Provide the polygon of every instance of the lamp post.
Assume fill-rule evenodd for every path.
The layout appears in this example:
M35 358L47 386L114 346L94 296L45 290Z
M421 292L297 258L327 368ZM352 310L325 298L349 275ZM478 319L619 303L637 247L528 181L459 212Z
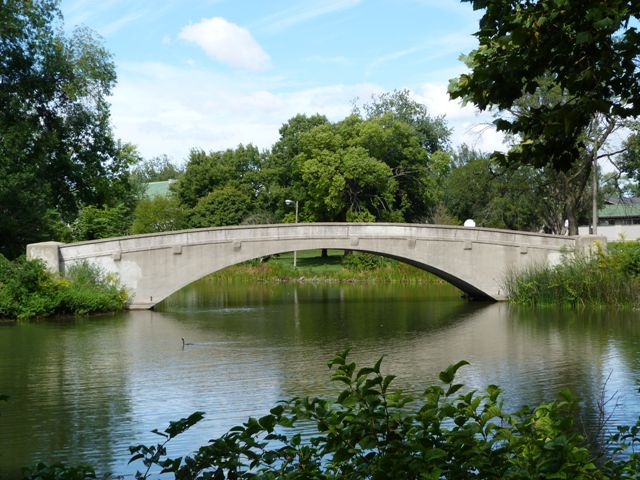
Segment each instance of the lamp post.
M292 201L294 200L286 199L285 202L286 205L290 205L295 204L295 222L297 225L298 221L298 200ZM298 251L294 250L293 263L293 267L296 268L297 266L297 252Z

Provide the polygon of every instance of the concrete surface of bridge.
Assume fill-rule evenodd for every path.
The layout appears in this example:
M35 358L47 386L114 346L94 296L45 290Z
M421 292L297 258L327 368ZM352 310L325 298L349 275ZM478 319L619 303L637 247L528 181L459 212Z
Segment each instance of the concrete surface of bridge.
M606 238L592 236L572 237L493 229L414 224L301 223L296 224L238 226L177 231L97 240L70 244L51 242L32 244L27 247L27 257L44 259L51 271L63 273L71 265L84 261L99 265L107 272L116 273L130 295L130 309L148 309L183 287L209 274L235 264L256 258L290 251L326 248L366 251L397 259L433 273L454 285L474 299L505 300L504 282L507 274L533 264L557 264L563 252L588 251L596 241L606 244Z

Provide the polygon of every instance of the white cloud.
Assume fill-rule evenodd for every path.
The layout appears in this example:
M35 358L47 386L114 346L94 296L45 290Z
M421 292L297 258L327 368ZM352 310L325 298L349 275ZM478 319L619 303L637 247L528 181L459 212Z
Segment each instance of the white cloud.
M232 67L254 71L260 71L268 68L270 61L269 56L256 41L248 30L232 23L220 17L216 17L208 19L203 19L198 23L185 26L178 35L180 39L195 43L205 51L207 55L219 61Z
M166 154L180 162L185 160L191 148L200 148L208 151L232 148L240 144L252 143L260 148L270 148L278 138L278 131L282 124L298 113L311 114L322 113L332 121L340 120L350 113L354 98L366 99L385 90L378 85L368 83L327 85L313 88L288 86L278 77L269 79L237 76L233 78L191 66L181 68L167 64L146 62L141 64L120 64L119 81L112 98L112 117L116 135L120 138L138 145L144 157ZM490 114L477 112L472 106L461 107L460 102L449 100L445 82L430 82L413 89L416 100L426 104L433 115L445 115L448 124L453 130L452 139L454 146L464 143L484 151L503 150L504 146L502 136L491 127L485 128L492 119Z
M263 18L260 22L260 28L266 32L275 33L296 25L302 23L306 22L318 17L354 7L361 3L361 0L324 0L316 3L305 2L298 7L289 8Z
M145 16L144 12L135 12L126 15L115 20L101 27L100 28L100 34L106 37L113 34L130 24L141 18Z
M283 91L281 83L244 81L191 67L181 68L159 63L120 65L119 81L112 98L112 117L116 136L136 144L145 158L167 153L177 161L183 161L192 147L207 150L220 150L250 143L265 149L271 147L278 138L278 131L282 124L298 113L323 114L333 121L338 121L350 113L352 98L368 98L374 93L382 92L381 88L371 84L337 85Z

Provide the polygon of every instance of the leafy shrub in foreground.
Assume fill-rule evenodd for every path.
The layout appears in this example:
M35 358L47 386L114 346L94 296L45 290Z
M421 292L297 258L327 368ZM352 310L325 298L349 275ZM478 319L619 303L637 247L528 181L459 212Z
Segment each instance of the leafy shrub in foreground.
M491 385L484 391L463 392L463 385L455 382L456 372L468 362L462 360L439 374L442 385L429 386L417 399L390 388L395 376L380 373L381 359L373 367L357 368L355 363L348 361L348 352L342 352L328 363L333 370L332 380L345 386L336 399L297 398L277 404L268 414L258 419L252 418L203 446L189 456L172 458L168 456L167 444L202 419L204 413L198 412L170 424L164 431L153 430L162 438L158 444L131 446L131 462L141 462L145 467L134 476L138 480L160 475L164 478L188 479L417 479L500 479L519 480L540 479L617 480L637 478L640 473L640 456L629 448L640 443L640 420L635 426L618 428L604 459L594 457L574 427L577 403L566 391L556 401L510 413L504 411L499 387ZM84 465L74 467L40 464L24 473L27 480L96 478L95 470ZM309 431L311 425L315 432L304 438L295 427Z
M578 479L629 478L638 473L637 459L632 456L623 461L609 460L597 463L574 426L577 404L568 393L563 393L558 400L532 408L525 407L513 414L504 412L500 388L491 385L483 392L473 391L462 393L463 385L454 382L457 370L468 363L463 360L440 373L441 385L429 386L418 399L390 389L394 376L380 373L381 359L371 368L357 368L344 351L328 363L334 370L331 380L344 384L344 390L333 401L317 398L296 398L278 404L266 415L258 419L252 418L202 447L192 455L175 458L167 456L166 443L202 419L203 413L199 412L172 424L163 432L154 431L164 439L154 446L139 445L131 447L132 461L142 461L146 468L135 476L139 479L148 478L155 467L155 473L172 474L178 479L457 479L532 479L555 478ZM294 428L303 426L306 432L312 424L316 433L305 439ZM639 441L637 430L626 439Z

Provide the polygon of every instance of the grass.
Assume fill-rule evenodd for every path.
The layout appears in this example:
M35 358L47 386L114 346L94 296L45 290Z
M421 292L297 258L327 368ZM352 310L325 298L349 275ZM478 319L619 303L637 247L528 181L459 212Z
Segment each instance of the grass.
M345 258L343 250L328 250L328 257L321 257L321 250L297 251L297 267L293 268L293 251L264 259L258 259L225 269L212 275L211 280L219 282L238 282L242 283L261 282L272 283L295 282L375 283L426 284L441 284L446 282L427 272L401 262L376 255L353 252Z
M640 242L622 242L612 245L607 253L600 250L589 256L566 255L561 264L551 267L544 265L536 265L519 272L514 272L506 279L506 286L509 298L512 303L527 305L554 305L583 306L635 308L640 307Z

